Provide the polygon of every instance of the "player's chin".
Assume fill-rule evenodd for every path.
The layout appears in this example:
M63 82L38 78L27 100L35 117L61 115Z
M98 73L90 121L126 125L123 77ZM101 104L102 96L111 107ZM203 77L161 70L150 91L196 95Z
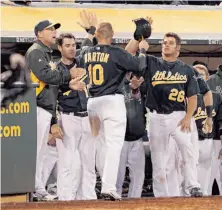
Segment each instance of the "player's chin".
M70 59L70 60L75 58L74 54L70 54L66 57L69 59Z
M172 55L172 54L169 50L165 51L164 49L163 54L167 57L168 57Z
M53 37L51 40L51 44L56 44L56 37Z

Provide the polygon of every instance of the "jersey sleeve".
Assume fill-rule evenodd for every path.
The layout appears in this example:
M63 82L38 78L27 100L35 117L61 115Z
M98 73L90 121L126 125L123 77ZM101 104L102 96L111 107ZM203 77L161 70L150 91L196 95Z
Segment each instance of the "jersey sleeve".
M186 88L185 87L186 92L185 93L186 97L190 97L194 95L197 95L199 93L199 89L198 85L197 78L193 69L189 67L188 71L188 75L187 79Z
M117 47L116 52L114 52L115 56L115 62L118 67L124 71L128 71L133 72L140 71L140 70L139 66L140 62L139 58L136 56L134 56L129 53L123 49Z

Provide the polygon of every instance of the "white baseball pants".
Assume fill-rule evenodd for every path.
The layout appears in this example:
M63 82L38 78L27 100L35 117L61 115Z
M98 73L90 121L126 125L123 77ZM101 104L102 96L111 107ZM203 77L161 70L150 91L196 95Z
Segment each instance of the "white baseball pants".
M58 192L59 200L73 200L77 199L79 200L92 199L96 199L95 186L96 182L95 165L95 143L92 138L89 121L88 117L79 117L65 114L61 114L61 118L62 128L64 133L64 137L63 142L66 152L62 156L60 160L59 167L61 171L59 174L63 173L58 179Z
M167 159L166 174L168 186L168 192L170 197L175 197L180 196L181 192L180 193L181 177L181 172L180 168L181 160L180 153L177 145L174 139L172 138L170 138L169 142L168 157Z
M211 170L211 166L213 150L213 139L207 139L199 141L199 154L198 173L198 180L200 184L200 186L204 196L207 196L208 194L208 189L210 180Z
M222 182L221 178L222 174L220 174L220 168L221 160L219 159L218 158L219 153L222 146L221 145L221 141L219 140L213 140L213 152L211 166L211 172L209 184L208 189L208 194L211 195L212 195L212 189L214 181L214 179L216 179L218 186L220 194L221 196L222 194Z
M184 174L186 185L190 189L194 187L199 187L197 180L197 174L196 159L192 147L191 137L191 133L180 132L181 127L178 127L178 123L185 117L185 111L176 111L170 114L159 114L155 112L150 112L150 129L149 127L150 134L150 138L151 154L153 169L153 188L155 197L160 197L169 196L169 188L167 180L167 163L169 156L169 142L170 138L174 139L180 151L184 164Z
M145 168L145 155L143 143L142 139L138 139L140 140L132 141L125 141L121 152L120 159L119 169L118 174L116 188L117 186L117 191L121 196L122 192L122 187L124 182L126 170L126 167L130 168L129 169L130 182L128 194L128 198L139 198L141 197L144 180L145 174L144 172Z
M36 168L35 187L36 194L37 193L42 195L46 195L47 193L45 189L45 184L47 183L44 183L43 176L44 164L45 164L44 160L46 151L47 151L47 147L48 137L50 129L52 114L40 107L37 107L37 149Z
M100 160L96 160L98 170L102 178L102 193L108 193L112 191L116 191L116 187L117 177L119 167L120 155L123 145L124 141L126 126L126 111L124 99L124 96L120 94L116 94L114 95L109 95L98 97L93 98L89 98L88 103L87 110L88 108L89 115L95 116L95 115L99 117L101 123L100 130L98 135L95 139L102 142L101 146L96 143L96 144L100 148L96 148L97 159L99 156Z

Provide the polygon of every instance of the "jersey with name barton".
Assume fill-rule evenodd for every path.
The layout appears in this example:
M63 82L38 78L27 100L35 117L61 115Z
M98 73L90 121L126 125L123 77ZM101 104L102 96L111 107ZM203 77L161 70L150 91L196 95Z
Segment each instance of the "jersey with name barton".
M107 45L97 45L87 49L83 56L85 67L89 75L90 81L90 85L89 90L90 96L95 97L113 94L120 93L122 94L120 86L127 71L139 71L139 60L137 57L133 56L122 49L118 47Z
M147 88L147 97L146 106L151 110L155 110L158 112L162 112L164 113L176 111L186 111L186 104L185 102L186 98L198 94L199 90L197 80L194 71L192 67L183 63L183 62L178 60L174 62L168 62L160 58L148 55L147 58L147 67L145 70L145 80Z

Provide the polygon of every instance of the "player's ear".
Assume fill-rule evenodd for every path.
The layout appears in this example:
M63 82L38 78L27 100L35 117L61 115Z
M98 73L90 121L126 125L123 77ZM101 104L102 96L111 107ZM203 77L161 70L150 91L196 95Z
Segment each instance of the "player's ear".
M177 45L177 48L176 46L178 53L181 49L181 45Z
M61 54L62 49L63 48L59 45L58 44L58 49L60 52Z

